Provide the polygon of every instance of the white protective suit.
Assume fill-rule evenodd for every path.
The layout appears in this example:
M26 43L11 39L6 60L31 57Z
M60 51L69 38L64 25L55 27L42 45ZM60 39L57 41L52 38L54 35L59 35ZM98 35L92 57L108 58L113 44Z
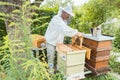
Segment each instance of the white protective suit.
M48 43L52 45L56 46L57 43L63 43L64 37L66 36L70 36L71 37L75 35L78 31L69 27L66 23L62 18L59 13L58 15L54 16L50 22L46 32L45 35L46 40L47 42Z
M46 45L47 49L47 53L48 63L50 70L49 69L50 73L53 73L54 69L53 70L54 66L55 52L55 47L57 43L63 43L64 37L66 36L70 36L71 37L75 35L76 33L77 35L78 30L70 28L66 23L68 21L64 21L61 16L62 11L60 8L58 14L54 16L50 22L46 31L45 36L47 44Z

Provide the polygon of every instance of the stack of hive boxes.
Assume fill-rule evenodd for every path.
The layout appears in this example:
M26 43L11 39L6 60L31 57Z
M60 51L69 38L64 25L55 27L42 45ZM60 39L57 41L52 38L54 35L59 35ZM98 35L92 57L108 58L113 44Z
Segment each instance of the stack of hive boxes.
M67 50L69 51L65 50L67 46L69 48L67 45L62 44L58 44L57 49L56 47L57 51L58 55L57 53L57 60L58 58L57 62L58 70L63 74L70 77L71 78L76 77L74 76L78 77L77 76L81 78L84 78L84 71L85 57L86 50L78 50L80 49L76 50L72 51L74 50ZM63 48L63 52L62 49L59 48L62 47ZM75 47L74 48L75 50Z
M66 75L67 79L69 80L73 80L77 78L80 79L85 77L84 74L85 57L86 52L85 47L84 49L81 45L77 46L73 45L73 42L72 43L72 44L64 45L66 44L59 44L56 46L57 54L57 65L58 69L62 74ZM74 41L76 40L72 40Z
M108 72L110 69L109 70L109 65L108 64L110 55L110 51L112 48L112 42L111 38L110 38L106 36L102 36L98 39L93 38L95 37L88 37L84 38L84 43L83 41L84 45L84 46L88 47L92 50L91 53L91 57L89 61L86 57L86 67L91 70L93 71L93 73L97 75ZM109 39L106 39L107 38Z

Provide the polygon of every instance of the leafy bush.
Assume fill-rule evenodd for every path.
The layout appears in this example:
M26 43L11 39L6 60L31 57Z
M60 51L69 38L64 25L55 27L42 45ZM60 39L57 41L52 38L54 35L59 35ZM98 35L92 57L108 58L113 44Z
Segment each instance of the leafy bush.
M120 29L118 29L115 35L116 36L114 41L114 45L120 52Z
M1 14L7 22L8 19L9 23L9 28L12 28L14 32L15 33L11 35L12 32L8 33L8 35L6 39L4 40L5 42L3 46L0 46L0 55L3 54L0 60L0 80L33 80L54 80L52 76L51 78L50 75L47 70L47 64L44 60L42 61L39 60L38 57L34 58L31 49L32 51L32 44L30 34L30 24L36 19L31 19L31 16L37 14L33 11L34 12L31 12L34 7L34 9L38 9L38 8L34 6L30 6L30 3L27 1L26 1L18 8L12 11L10 14L6 13ZM5 2L2 4L10 4L6 2ZM1 5L2 3L2 2L0 3ZM8 15L10 16L5 16Z
M58 7L52 7L54 8L46 7L41 7L35 12L39 15L34 16L33 19L35 19L33 24L31 25L32 33L35 34L33 33L38 34L44 35L48 25L52 17L56 14L57 14Z
M106 74L104 74L97 76L86 76L88 77L82 80L118 80L118 78L117 78L110 73Z
M2 46L3 42L3 37L7 35L5 25L3 20L1 19L0 20L0 46ZM3 17L0 17L0 19L1 18Z
M79 9L78 6L75 12L76 16L72 21L73 22L72 25L73 27L78 29L78 30L83 32L88 33L90 28L92 27L96 27L98 26L107 20L116 16L118 15L115 15L119 12L116 10L115 3L116 5L115 1L107 0L108 1L104 0L89 0L88 2L81 6L80 7ZM116 1L117 3L117 0Z
M115 54L113 51L111 58L110 56L110 61L109 62L110 66L114 72L119 73L120 75L120 62L117 61L117 58L120 57L120 53L115 52Z

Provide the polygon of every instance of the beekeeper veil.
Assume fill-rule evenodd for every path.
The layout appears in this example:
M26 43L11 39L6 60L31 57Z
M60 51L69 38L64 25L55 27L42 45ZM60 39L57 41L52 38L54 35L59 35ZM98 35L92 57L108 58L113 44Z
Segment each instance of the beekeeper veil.
M70 16L74 16L73 11L72 13L72 8L69 2L66 7L62 8L64 7L60 7L58 12L58 16L59 14L61 17L62 11L62 10L69 14Z

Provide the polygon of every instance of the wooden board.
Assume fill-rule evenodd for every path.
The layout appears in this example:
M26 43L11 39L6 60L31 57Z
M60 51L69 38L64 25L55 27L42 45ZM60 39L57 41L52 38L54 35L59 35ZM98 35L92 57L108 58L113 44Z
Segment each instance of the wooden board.
M87 45L94 48L109 48L109 50L112 46L111 42L112 44L112 41L111 40L105 41L98 41L100 42L96 41L90 39L84 38L84 40L83 44Z
M104 50L100 51L92 50L91 53L91 57L96 57L109 56L110 54L110 50Z
M104 60L102 61L96 62L92 60L85 60L87 61L85 62L91 66L96 69L101 68L108 66L108 60Z
M90 65L86 63L85 65L87 68L88 69L92 71L92 74L98 75L107 73L109 70L110 72L110 70L109 66L104 67L96 69L94 68Z

